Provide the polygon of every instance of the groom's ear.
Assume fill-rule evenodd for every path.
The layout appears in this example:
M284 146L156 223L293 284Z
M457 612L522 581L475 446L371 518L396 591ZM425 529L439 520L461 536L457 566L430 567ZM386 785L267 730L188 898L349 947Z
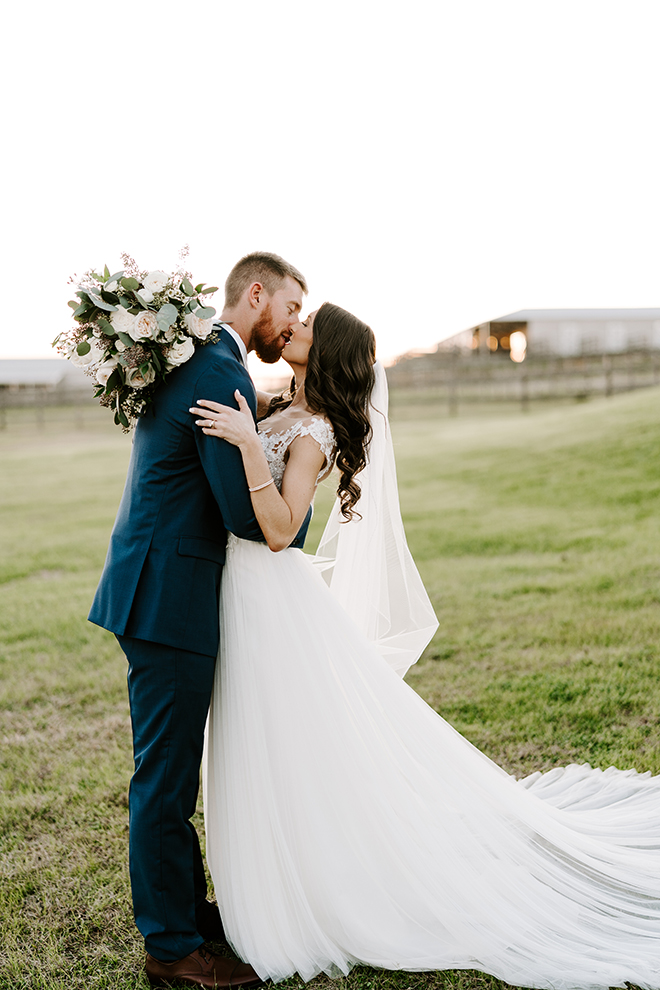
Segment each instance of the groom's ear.
M252 308L258 308L264 292L264 287L262 283L254 282L248 287L247 294L248 302Z

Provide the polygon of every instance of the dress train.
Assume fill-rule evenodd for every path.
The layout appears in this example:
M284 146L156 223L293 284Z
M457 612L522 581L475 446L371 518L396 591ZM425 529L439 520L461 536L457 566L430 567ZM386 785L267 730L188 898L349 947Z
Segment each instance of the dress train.
M279 981L297 972L307 981L320 972L339 976L357 963L402 970L479 969L515 985L563 990L594 990L631 982L645 988L660 988L660 779L630 771L572 766L516 781L462 737L401 680L337 601L308 556L292 548L275 555L266 546L231 538L221 592L221 646L210 716L204 768L207 856L229 941L262 977Z

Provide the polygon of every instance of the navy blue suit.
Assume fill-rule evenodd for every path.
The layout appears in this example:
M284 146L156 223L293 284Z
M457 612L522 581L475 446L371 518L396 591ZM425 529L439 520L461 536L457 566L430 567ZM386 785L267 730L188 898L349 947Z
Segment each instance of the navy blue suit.
M153 405L137 424L126 484L113 531L103 572L88 619L115 633L129 661L128 682L133 730L135 768L129 796L131 880L136 921L150 953L165 962L181 958L202 944L195 923L195 909L206 897L206 884L197 835L189 819L195 812L204 732L219 641L218 597L228 529L241 538L264 541L253 512L239 448L203 434L188 410L200 398L210 398L235 408L234 392L238 387L256 416L256 395L234 339L224 330L218 343L199 346L190 361L173 371L157 391ZM310 515L292 545L302 546Z

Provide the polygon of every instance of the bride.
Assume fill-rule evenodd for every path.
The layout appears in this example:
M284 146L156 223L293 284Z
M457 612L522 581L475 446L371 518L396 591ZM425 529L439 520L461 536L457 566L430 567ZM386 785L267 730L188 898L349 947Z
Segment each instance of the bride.
M368 326L338 307L326 303L297 328L284 353L297 378L293 401L273 399L256 435L249 408L237 393L238 411L206 400L193 410L204 432L239 446L256 515L268 545L231 538L221 591L221 646L209 722L204 773L207 856L229 942L262 978L345 974L356 964L403 970L478 969L515 985L570 990L625 985L660 988L660 777L576 765L516 781L465 740L400 678L436 629L435 619L405 544L396 493L384 371L374 361L374 337ZM304 518L317 484L336 464L339 470L338 502L316 559L288 546Z

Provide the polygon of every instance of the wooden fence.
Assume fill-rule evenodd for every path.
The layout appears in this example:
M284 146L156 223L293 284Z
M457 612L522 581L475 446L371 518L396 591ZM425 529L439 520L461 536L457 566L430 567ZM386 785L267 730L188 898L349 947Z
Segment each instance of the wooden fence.
M435 402L446 402L450 414L456 415L462 404L517 402L526 411L531 403L546 400L583 400L596 395L610 396L617 393L660 384L660 351L631 351L619 354L529 358L518 365L501 355L464 354L458 351L440 351L432 354L404 359L386 370L390 389L417 393L420 401L432 394Z

